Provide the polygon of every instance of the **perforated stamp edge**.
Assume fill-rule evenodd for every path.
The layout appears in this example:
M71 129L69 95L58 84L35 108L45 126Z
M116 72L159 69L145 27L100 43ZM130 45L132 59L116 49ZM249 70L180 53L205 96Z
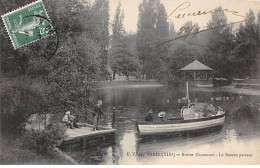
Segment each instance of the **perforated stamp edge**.
M42 2L43 8L45 10L47 17L47 19L51 22L51 21L48 14L44 4L42 0L38 0L34 2L33 2L18 8L7 13L3 15L1 15L1 17L4 23L5 28L8 33L8 35L15 50L18 48L29 45L30 44L34 43L51 35L44 36L46 37L40 38L38 39L28 43L20 46L16 46L16 43L15 45L14 40L7 26L6 26L7 24L4 18L5 17L6 17L11 14L13 14L21 10L23 10L23 9L36 4L40 2ZM50 23L50 24L54 30L54 28L53 25Z

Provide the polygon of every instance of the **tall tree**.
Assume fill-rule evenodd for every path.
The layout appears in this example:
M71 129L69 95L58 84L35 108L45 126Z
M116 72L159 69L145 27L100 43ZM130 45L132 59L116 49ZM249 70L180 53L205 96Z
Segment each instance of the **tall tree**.
M108 57L107 59L108 54L109 40L109 1L107 0L95 0L93 7L95 14L96 12L97 18L97 22L99 25L98 31L99 30L98 34L96 34L98 42L99 41L101 49L101 58L100 56L101 62L101 78L103 79L107 79L109 75L109 73L107 69Z
M115 79L115 75L118 71L119 73L120 68L118 68L119 64L117 64L116 58L121 59L121 58L117 56L118 52L118 50L121 50L121 46L122 47L120 43L123 41L123 37L125 36L125 30L123 26L124 17L124 13L121 9L121 2L119 2L117 7L116 11L112 25L112 40L111 47L109 51L109 64L113 72L113 80Z
M159 0L143 0L139 7L139 18L137 26L138 30L137 31L137 49L138 53L142 66L142 76L146 75L148 79L151 78L157 78L158 74L158 71L164 67L164 61L162 57L166 56L168 51L165 46L157 49L157 51L153 50L157 44L161 43L168 38L169 34L169 24L167 21L167 15L164 7Z
M169 26L169 39L171 39L176 38L177 34L176 30L175 29L174 22L172 21L170 21Z
M245 24L245 25L241 24L236 35L235 43L236 43L235 47L233 51L234 57L237 64L236 68L235 66L236 71L235 76L248 77L255 77L257 74L257 69L258 63L257 65L259 54L259 47L260 43L259 38L259 30L257 22L255 20L254 12L250 9L248 13L247 12L247 16L249 19Z
M121 2L119 2L116 10L116 15L115 13L114 19L112 25L112 45L122 38L125 34L125 30L123 26L124 17L124 13L121 9Z
M152 65L149 70L152 74L152 78L154 78L162 80L167 76L169 72L168 71L167 62L169 61L168 54L169 49L169 45L163 45L159 47L154 51L154 52L152 60L151 59ZM156 44L160 44L168 40L169 36L169 24L167 20L167 14L164 5L160 3L160 1L158 0L156 4L156 18L155 16L156 22L155 29L156 33L156 37L155 38Z
M207 32L208 34L207 55L205 55L207 61L206 63L219 73L220 76L229 77L232 75L232 61L230 58L231 53L233 46L232 39L233 41L232 27L228 26L224 26L227 24L227 18L223 10L222 11L222 7L219 7L213 10L212 17L208 24L208 28L209 28L221 26L223 27L216 28Z

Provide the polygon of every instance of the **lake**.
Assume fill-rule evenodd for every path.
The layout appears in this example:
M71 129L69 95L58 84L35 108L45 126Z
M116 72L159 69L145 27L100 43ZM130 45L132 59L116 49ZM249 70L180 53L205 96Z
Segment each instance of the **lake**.
M99 146L92 149L84 149L67 152L69 155L81 164L162 164L252 164L259 160L260 148L259 149L260 135L260 118L259 111L253 113L244 108L241 112L241 109L238 113L236 109L246 104L250 104L260 103L260 95L241 95L212 88L203 89L201 88L189 88L189 95L191 100L196 98L200 101L208 102L212 99L219 98L216 102L226 110L226 119L222 129L211 132L204 132L194 135L185 134L173 137L153 138L143 140L138 136L135 122L143 120L149 109L153 109L153 116L156 120L158 112L162 111L166 111L165 118L178 117L181 113L176 109L179 105L177 101L180 98L185 97L187 90L183 87L171 87L156 85L130 85L132 86L99 88L96 92L97 99L103 100L103 111L105 114L101 121L101 125L111 125L112 115L114 110L116 118L115 127L117 129L116 140L116 144L109 146Z

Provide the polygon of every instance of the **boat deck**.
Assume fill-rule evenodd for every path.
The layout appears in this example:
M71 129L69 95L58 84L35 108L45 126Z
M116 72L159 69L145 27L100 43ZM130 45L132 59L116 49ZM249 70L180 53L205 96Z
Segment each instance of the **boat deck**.
M98 135L102 134L115 132L115 129L105 128L103 128L99 130L92 131L92 127L88 126L84 127L76 128L72 129L68 128L67 129L65 133L65 141L68 140L76 138L86 137L89 136Z

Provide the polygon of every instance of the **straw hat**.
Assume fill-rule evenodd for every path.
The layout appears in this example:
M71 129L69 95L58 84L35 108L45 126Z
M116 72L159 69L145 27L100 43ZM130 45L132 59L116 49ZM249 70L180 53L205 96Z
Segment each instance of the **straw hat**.
M67 115L70 115L70 111L68 111L64 113Z
M159 112L158 115L159 118L163 118L166 114L166 112L162 111L163 112Z

